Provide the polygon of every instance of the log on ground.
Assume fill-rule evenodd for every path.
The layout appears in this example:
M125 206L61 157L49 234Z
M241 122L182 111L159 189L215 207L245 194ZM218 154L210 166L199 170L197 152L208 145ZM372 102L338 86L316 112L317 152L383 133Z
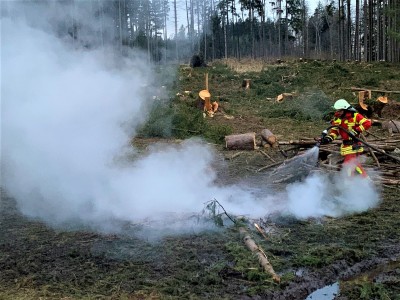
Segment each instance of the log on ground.
M252 150L256 149L255 133L244 133L246 134L241 134L231 135L225 136L226 148L230 150Z
M263 129L261 132L261 137L273 147L278 147L279 145L276 136L268 129Z
M278 283L280 282L280 276L275 272L264 251L258 246L257 245L251 237L249 233L242 227L240 229L240 233L243 237L243 239L247 247L251 252L256 254L258 258L260 265L263 267L264 271L271 275L273 280Z

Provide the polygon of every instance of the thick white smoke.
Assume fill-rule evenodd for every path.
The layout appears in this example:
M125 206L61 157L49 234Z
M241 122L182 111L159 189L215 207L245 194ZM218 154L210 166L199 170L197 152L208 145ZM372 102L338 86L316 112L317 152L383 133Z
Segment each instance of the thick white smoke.
M291 184L286 189L288 196L288 210L294 215L299 218L304 219L312 217L318 217L327 216L336 217L364 211L374 207L379 203L379 195L375 186L371 180L360 177L349 177L346 170L344 170L332 177L322 174L317 174L307 177L304 182Z
M238 187L215 185L216 173L211 167L215 156L211 147L197 140L189 140L175 146L165 146L155 145L146 156L122 166L114 159L135 150L128 144L135 132L135 128L144 121L150 98L146 96L144 86L151 86L154 81L147 59L139 53L134 53L116 67L113 53L106 51L104 47L97 49L80 48L65 42L65 37L54 34L49 27L62 14L56 14L51 17L52 22L36 22L33 27L19 17L2 17L2 82L1 87L2 109L1 123L2 137L1 153L2 185L10 195L15 198L21 211L29 216L38 217L52 224L64 224L77 223L104 230L119 230L113 226L119 222L135 223L148 218L156 220L164 219L170 213L179 214L199 213L204 207L204 202L215 199L222 203L229 213L260 217L277 210L288 212L302 218L326 214L338 216L342 214L360 211L376 205L378 197L372 189L364 189L360 197L341 192L335 197L336 205L330 202L329 182L323 177L312 177L301 183L289 186L286 193L277 195L272 191L262 191L265 197L255 197L253 193ZM176 226L171 223L162 226Z

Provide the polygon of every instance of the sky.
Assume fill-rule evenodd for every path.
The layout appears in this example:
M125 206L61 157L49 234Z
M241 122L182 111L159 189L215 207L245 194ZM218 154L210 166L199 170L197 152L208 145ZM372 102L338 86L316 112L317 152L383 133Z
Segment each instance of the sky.
M150 145L145 155L141 155L130 143L138 128L147 118L150 105L156 100L149 92L159 87L153 68L143 54L134 50L124 59L108 48L88 48L71 42L70 38L53 30L63 23L60 7L29 7L34 18L27 20L19 13L10 18L2 16L1 54L2 58L1 105L1 188L16 200L18 208L27 217L41 220L52 226L66 228L82 226L101 232L120 232L129 224L156 224L160 235L198 232L213 227L209 222L201 222L192 216L199 216L208 201L218 200L230 214L259 218L276 212L298 218L320 217L324 215L339 216L361 211L379 205L379 195L370 181L344 180L341 173L332 179L323 174L314 174L302 182L287 185L283 191L273 191L264 184L265 177L260 174L258 187L243 182L227 185L216 184L217 172L214 166L225 163L213 147L200 139L189 139L173 145L161 143ZM82 12L88 32L91 26L97 26L95 19ZM315 147L307 154L316 159L319 150ZM360 187L355 195L354 186ZM142 236L150 236L142 231Z

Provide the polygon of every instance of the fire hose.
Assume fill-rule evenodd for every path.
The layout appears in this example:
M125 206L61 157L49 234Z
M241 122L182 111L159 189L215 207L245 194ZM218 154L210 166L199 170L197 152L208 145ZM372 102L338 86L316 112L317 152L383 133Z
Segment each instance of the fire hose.
M384 151L379 149L363 140L357 137L351 132L348 130L344 128L340 127L340 130L342 130L346 132L352 139L358 142L360 142L366 146L382 154L387 156L392 159L398 162L400 162L400 158L389 154ZM325 137L328 133L328 131L332 128L339 128L338 126L334 125L333 126L329 126L329 127L322 131L321 139ZM321 144L321 142L319 140L316 145L318 148Z

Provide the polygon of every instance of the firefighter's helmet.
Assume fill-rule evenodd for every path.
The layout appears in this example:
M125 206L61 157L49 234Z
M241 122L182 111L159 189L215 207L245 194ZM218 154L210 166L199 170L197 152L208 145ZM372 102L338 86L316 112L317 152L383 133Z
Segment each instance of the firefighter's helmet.
M337 100L334 104L334 106L333 106L335 110L348 110L352 108L352 106L344 99L341 99Z

